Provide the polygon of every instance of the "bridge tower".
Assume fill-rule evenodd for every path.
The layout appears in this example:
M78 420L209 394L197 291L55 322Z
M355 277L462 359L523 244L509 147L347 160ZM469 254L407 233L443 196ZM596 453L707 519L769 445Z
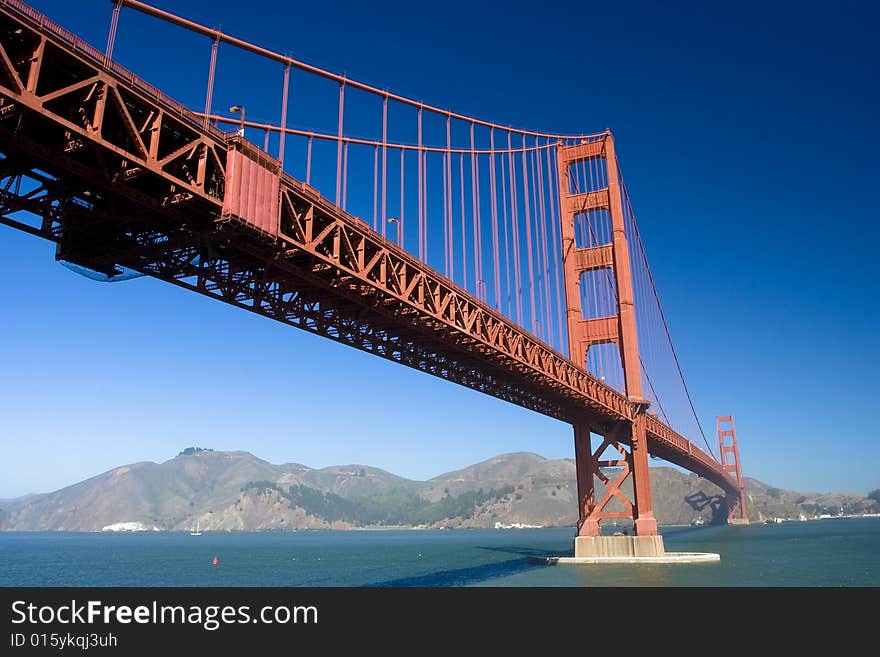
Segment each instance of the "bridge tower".
M717 430L720 454L721 467L736 480L739 489L737 493L727 493L728 520L729 524L748 524L745 489L734 423L733 416L718 416L717 421Z
M558 145L557 153L565 298L570 359L586 369L587 355L591 348L609 344L616 345L623 371L626 395L637 411L631 421L612 424L597 423L585 408L583 418L574 424L575 452L579 514L575 544L575 557L606 556L652 556L664 554L663 539L659 534L653 511L648 462L645 416L649 403L642 395L640 362L628 241L626 235L618 168L612 133L606 132L600 139L569 146ZM606 275L616 293L616 313L599 317L589 317L588 309L582 307L581 286L584 274ZM602 213L610 223L610 241L604 244L592 238L588 247L576 241L576 223L597 212ZM615 518L633 519L635 537L600 536L600 521ZM572 167L584 162L597 172L593 185L603 185L592 190L576 175ZM626 479L632 480L632 501L620 489ZM597 449L593 449L592 433L603 439ZM604 483L604 493L597 497L596 479ZM613 480L602 468L619 468ZM611 459L603 458L608 449L618 452ZM619 510L608 510L609 504Z

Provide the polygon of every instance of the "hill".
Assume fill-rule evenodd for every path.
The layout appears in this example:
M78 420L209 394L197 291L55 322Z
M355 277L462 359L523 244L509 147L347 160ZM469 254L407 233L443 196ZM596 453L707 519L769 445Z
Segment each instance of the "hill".
M246 452L223 452L190 448L164 463L143 462L122 466L55 492L5 501L0 506L0 530L97 531L111 527L186 531L197 523L201 529L237 531L382 527L494 527L496 523L570 527L576 520L575 466L572 459L551 460L532 453L505 454L426 481L409 480L377 468L358 464L315 469L296 463L274 465ZM724 503L718 488L705 480L670 467L652 467L652 489L656 515L661 525L721 521ZM747 491L751 520L759 521L769 517L796 518L801 515L880 512L879 500L851 494L810 494L778 489L748 478Z

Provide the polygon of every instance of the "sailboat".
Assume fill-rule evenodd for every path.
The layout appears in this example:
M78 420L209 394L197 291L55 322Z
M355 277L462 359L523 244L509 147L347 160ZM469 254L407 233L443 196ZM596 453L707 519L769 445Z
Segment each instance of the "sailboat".
M202 535L202 533L199 529L198 525L198 521L197 520L194 527L191 531L190 534L193 536L198 536Z

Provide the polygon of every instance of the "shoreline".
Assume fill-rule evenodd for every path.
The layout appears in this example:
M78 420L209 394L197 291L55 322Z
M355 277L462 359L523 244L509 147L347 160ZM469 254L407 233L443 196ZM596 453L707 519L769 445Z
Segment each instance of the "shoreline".
M376 532L399 531L424 532L433 531L473 531L514 532L568 529L574 530L574 525L541 526L539 527L507 527L503 528L487 527L424 527L402 526L376 526L347 528L343 529L331 528L258 529L251 530L201 529L202 534L283 534L329 532ZM0 529L0 534L35 534L39 533L56 534L173 534L190 535L190 529L144 529L122 530L67 530L45 529ZM880 518L880 512L869 514L853 514L823 518L808 518L801 520L794 518L781 518L779 522L753 521L749 525L782 524L814 521ZM697 529L730 526L734 525L721 525L705 524L701 525L681 524L659 525L661 530L686 528Z

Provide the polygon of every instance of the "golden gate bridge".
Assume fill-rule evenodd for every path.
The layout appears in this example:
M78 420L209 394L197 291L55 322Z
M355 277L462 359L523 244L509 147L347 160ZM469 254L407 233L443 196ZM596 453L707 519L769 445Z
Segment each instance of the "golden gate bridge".
M732 416L717 418L718 459L701 426L670 335L610 131L565 135L518 129L439 108L338 75L135 0L113 1L107 45L103 53L20 0L0 1L0 222L57 243L56 259L88 275L108 281L148 275L573 424L579 512L575 556L606 554L600 521L631 518L635 531L621 549L635 557L664 554L651 499L648 454L695 472L723 489L729 521L746 522L745 493ZM112 59L125 7L204 38L209 57L204 108L190 109ZM245 102L218 113L214 105L220 48L244 51L278 66L278 120L247 120ZM631 480L631 497L622 489Z

